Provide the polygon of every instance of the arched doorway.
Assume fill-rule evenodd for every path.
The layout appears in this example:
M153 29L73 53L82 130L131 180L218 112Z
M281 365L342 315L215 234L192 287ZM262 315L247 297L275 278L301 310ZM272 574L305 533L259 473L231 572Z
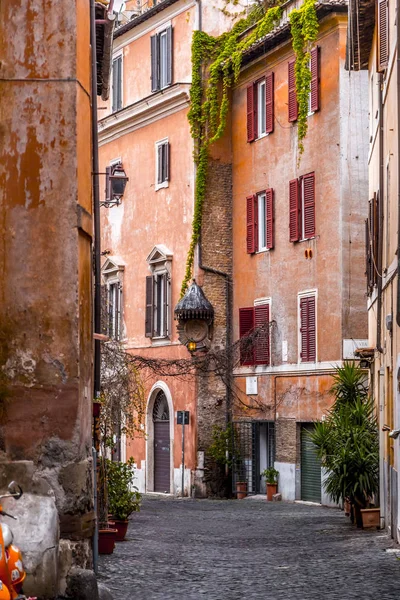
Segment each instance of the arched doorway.
M154 432L154 492L170 493L170 454L171 450L170 445L170 416L168 402L164 392L160 389L154 401L152 416Z

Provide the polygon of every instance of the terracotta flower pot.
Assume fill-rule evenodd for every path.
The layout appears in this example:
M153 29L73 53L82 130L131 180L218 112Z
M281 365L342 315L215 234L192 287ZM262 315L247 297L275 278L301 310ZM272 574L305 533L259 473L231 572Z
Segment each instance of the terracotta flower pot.
M368 528L373 527L380 528L380 508L369 508L367 509L361 509L362 524L363 528Z
M351 504L349 500L345 499L344 502L344 510L345 516L350 516L351 510Z
M266 484L267 490L267 499L268 501L272 501L273 499L273 495L277 493L277 483L272 483L274 484L268 483Z
M116 537L116 541L119 542L124 541L127 531L129 523L129 521L127 520L120 520L116 519L115 522L115 527L117 531Z
M112 554L115 546L115 541L117 530L115 529L100 529L99 532L98 544L98 548L99 554Z
M238 482L237 481L236 486L237 499L242 499L246 497L247 495L247 482Z

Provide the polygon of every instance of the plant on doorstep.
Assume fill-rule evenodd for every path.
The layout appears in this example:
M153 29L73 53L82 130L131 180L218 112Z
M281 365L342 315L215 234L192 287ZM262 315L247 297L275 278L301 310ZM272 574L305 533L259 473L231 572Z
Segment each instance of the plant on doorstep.
M265 478L266 482L266 490L268 502L273 500L273 495L277 493L279 471L272 467L268 467L260 474Z
M336 399L334 404L325 421L316 423L310 437L317 448L317 452L327 473L324 485L326 491L336 503L349 500L355 512L357 525L361 526L361 509L368 508L379 488L379 443L378 426L373 399L368 394L368 390L364 382L365 374L354 362L346 362L343 366L336 369L332 391Z

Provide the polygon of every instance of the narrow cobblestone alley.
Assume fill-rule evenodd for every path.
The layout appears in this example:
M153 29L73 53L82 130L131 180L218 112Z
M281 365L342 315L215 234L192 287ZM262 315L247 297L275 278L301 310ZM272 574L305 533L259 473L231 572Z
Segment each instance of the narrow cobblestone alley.
M230 500L183 500L154 497L145 499L140 513L133 516L128 530L127 541L117 544L114 554L100 558L100 579L113 590L115 600L197 599L218 600L236 600L249 598L275 600L300 600L397 599L400 593L400 564L396 554L385 550L395 547L384 532L356 530L339 510L299 504L269 503L262 499Z

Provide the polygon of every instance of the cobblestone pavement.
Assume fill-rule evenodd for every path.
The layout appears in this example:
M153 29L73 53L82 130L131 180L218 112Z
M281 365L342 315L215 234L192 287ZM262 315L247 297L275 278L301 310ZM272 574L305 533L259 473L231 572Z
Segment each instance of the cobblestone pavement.
M385 552L394 545L384 532L361 530L354 528L339 510L299 504L269 503L262 499L230 500L182 500L153 497L144 500L141 512L132 516L126 541L118 544L113 555L100 558L100 578L113 592L115 600L201 599L214 600L244 600L248 598L272 600L383 600L400 598L400 561L395 553Z

